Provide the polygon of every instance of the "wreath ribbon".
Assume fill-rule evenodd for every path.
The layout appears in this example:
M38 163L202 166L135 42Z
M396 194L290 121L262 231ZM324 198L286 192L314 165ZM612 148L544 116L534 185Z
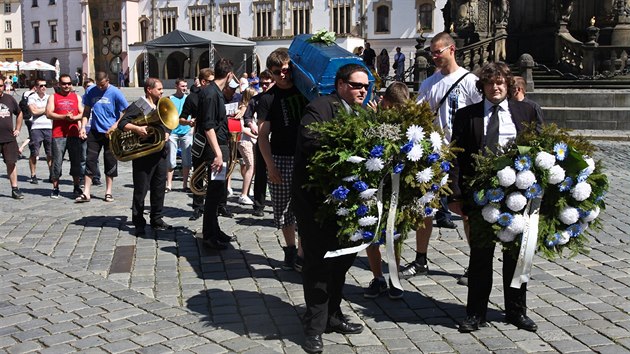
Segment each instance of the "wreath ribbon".
M516 266L510 287L515 288L520 288L522 284L528 282L530 278L532 266L538 238L539 220L540 216L539 214L542 198L542 196L529 201L524 213L524 216L526 221Z

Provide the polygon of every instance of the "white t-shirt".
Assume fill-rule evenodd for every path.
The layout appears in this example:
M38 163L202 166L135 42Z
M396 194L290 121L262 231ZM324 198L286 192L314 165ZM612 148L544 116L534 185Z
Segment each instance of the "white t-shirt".
M445 139L447 143L451 141L452 124L455 114L458 109L481 101L482 97L475 85L478 79L475 75L471 73L466 76L449 94L449 96L440 107L438 117L435 123L441 127L445 134ZM463 75L469 71L460 67L456 71L445 76L439 70L422 82L420 87L417 101L419 104L423 102L428 102L430 107L434 111L446 93L457 80Z
M40 115L33 115L32 119L33 123L31 129L52 129L52 120L48 119L44 113ZM35 93L29 96L28 101L28 106L34 105L38 108L45 110L49 96L50 95L46 94L40 98L39 94Z

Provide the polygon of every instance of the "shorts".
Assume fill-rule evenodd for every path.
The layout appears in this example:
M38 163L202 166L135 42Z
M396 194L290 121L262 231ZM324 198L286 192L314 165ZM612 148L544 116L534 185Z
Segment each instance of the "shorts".
M280 229L286 226L294 225L297 222L291 206L291 191L294 163L294 156L272 155L276 167L280 172L283 183L279 184L269 183L269 188L271 196L274 218L275 226Z
M192 168L192 159L191 152L193 136L192 133L183 135L170 134L168 143L170 144L169 155L167 163L167 168L171 170L175 169L176 165L176 160L178 148L181 149L181 162L183 168Z
M46 157L52 156L52 129L31 129L31 141L29 142L29 146L31 155L37 158L39 155L39 151L43 142Z
M241 140L238 144L238 150L240 153L242 157L244 165L251 168L254 164L254 143L250 140L244 140L246 141Z
M19 152L19 148L16 140L14 139L11 141L0 143L0 150L2 153L5 164L17 163L18 159Z

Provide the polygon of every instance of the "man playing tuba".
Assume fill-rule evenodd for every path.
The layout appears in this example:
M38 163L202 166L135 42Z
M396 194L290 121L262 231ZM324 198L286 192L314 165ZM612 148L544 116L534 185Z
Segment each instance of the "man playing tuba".
M133 184L132 221L135 227L135 236L145 236L146 221L143 215L145 197L149 188L151 192L150 201L151 205L150 212L150 223L153 230L164 230L169 229L173 227L162 220L162 211L164 202L167 164L166 158L168 154L169 144L163 144L162 149L146 154L141 154L132 161ZM118 125L118 129L125 132L132 132L141 139L155 139L150 136L153 129L164 129L164 138L167 142L170 130L162 124L156 126L136 125L136 118L151 115L158 107L158 103L163 93L163 84L158 78L149 78L145 81L144 88L145 96L140 98L129 106ZM177 118L177 110L165 113L172 114ZM163 121L166 117L160 117Z

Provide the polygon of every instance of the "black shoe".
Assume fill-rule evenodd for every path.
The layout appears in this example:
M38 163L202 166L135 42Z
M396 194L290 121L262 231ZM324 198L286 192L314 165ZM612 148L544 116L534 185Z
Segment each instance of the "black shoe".
M364 298L372 299L376 298L381 294L387 291L387 283L385 279L379 278L373 278L370 283L368 287L364 289L364 295L363 293Z
M221 216L230 218L233 217L233 213L228 210L225 206L222 206L217 209L217 212L220 217Z
M224 250L228 248L227 244L224 243L220 241L213 239L204 239L203 242L204 245L209 248L219 250Z
M99 179L93 179L92 184L94 186L101 186L102 184L101 180Z
M321 353L323 350L323 343L322 336L320 335L315 335L311 336L306 336L304 344L302 347L307 353Z
M219 231L219 234L217 238L220 241L224 243L227 243L235 241L236 239L235 237L227 235L225 232L221 231Z
M457 226L452 220L448 219L444 219L440 221L438 221L436 222L436 226L440 228L456 229L457 227Z
M506 321L511 324L515 325L517 328L532 332L536 332L538 328L536 324L532 319L527 316L523 314L519 314L517 315L506 315Z
M153 230L167 230L172 229L172 225L168 224L161 219L158 220L150 224Z
M50 197L53 199L58 199L60 193L58 188L53 188L53 191L52 189Z
M252 216L263 217L264 217L264 210L261 208L255 208L252 214L254 215Z
M192 215L189 218L190 221L193 221L199 219L203 214L203 210L197 209L198 210L194 210Z
M408 279L414 276L419 275L427 275L429 269L427 264L422 265L414 261L402 267L399 273L399 278L404 279Z
M393 286L393 285L390 278L389 282L388 295L388 296L390 299L395 300L402 299L404 294L404 291Z
M458 285L467 286L468 286L468 268L466 268L465 267L464 272L459 278L457 282Z
M33 177L32 175L29 181L32 184L39 184L39 181L37 177L35 176L37 175L33 175Z
M19 189L19 188L16 187L12 189L12 198L15 199L23 199L24 197L22 193Z
M467 333L472 332L477 330L481 327L487 327L487 323L485 319L481 319L477 316L476 315L472 315L467 317L460 323L459 328L459 332L463 333Z
M286 247L282 247L284 252L284 260L282 266L281 264L281 269L286 270L293 270L295 266L295 260L297 256L297 248L294 246L288 246Z
M342 322L334 326L328 324L326 328L326 333L330 333L334 332L342 334L358 334L362 332L364 328L364 326L360 324L348 322L345 318Z
M145 226L141 226L143 227L136 227L134 232L135 236L140 237L144 237L146 234L145 230Z

